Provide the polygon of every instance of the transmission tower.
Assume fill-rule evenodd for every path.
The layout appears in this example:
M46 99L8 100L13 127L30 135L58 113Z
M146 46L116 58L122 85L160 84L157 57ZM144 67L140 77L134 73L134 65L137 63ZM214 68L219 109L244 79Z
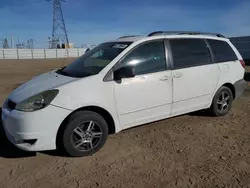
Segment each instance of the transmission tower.
M24 42L20 42L20 38L18 36L18 43L16 44L16 48L19 49L23 49L25 45Z
M64 19L63 14L61 3L61 2L65 2L65 0L53 0L53 23L52 35L51 44L51 48L57 48L57 44L64 43L68 46L69 42L67 33Z
M34 47L34 39L29 39L25 42L27 43L26 48L31 49L35 48Z
M3 44L3 48L9 48L8 40L9 39L5 38Z

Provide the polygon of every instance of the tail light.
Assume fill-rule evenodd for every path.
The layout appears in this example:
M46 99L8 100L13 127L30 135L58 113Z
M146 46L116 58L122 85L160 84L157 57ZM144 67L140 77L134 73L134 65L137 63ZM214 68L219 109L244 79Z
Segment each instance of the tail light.
M245 69L246 67L245 61L244 60L240 60L240 62L243 68Z

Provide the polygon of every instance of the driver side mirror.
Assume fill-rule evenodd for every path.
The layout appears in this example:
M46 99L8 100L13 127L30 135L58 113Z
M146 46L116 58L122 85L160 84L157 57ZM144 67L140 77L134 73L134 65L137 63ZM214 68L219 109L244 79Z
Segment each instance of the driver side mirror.
M126 66L122 67L114 71L114 79L115 81L119 81L123 78L131 78L135 76L134 69L134 67L130 66Z

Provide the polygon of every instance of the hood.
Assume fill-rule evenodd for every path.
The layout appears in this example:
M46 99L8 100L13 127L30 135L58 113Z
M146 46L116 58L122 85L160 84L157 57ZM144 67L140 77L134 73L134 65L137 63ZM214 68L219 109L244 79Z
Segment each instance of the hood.
M47 90L52 89L57 87L71 82L80 79L61 75L56 73L55 71L51 71L51 72L46 73L38 76L25 83L16 89L10 94L8 98L13 101L17 103L18 103L30 97Z

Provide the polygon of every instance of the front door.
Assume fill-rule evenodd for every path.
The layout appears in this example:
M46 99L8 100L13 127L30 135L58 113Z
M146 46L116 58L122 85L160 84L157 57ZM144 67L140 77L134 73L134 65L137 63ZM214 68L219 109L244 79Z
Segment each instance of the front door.
M114 81L115 100L116 100L117 109L121 125L125 128L128 128L137 125L165 118L169 116L170 114L172 102L172 85L171 70L167 70L166 61L165 49L163 40L158 40L156 41L151 41L140 45L132 50L118 65L118 67L127 66L133 66L135 71L135 77L131 78L122 79L119 83Z

